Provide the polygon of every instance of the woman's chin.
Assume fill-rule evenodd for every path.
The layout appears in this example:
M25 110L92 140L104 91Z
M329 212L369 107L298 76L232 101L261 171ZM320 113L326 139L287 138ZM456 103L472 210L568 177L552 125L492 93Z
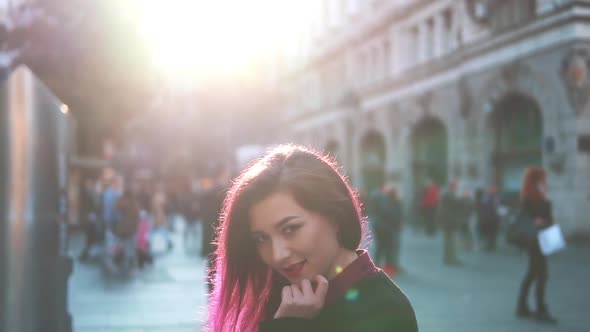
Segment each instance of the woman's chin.
M309 274L303 275L297 279L295 283L299 285L301 285L301 282L305 279L309 280L312 284L312 286L315 282L315 278L317 277L318 273L312 274L311 273Z
M301 283L304 279L313 280L313 276L311 276L307 274L300 274L302 275L294 276L284 276L289 282L291 284L296 285L300 285Z
M301 276L292 276L284 275L284 276L291 284L295 284L301 281L305 277Z

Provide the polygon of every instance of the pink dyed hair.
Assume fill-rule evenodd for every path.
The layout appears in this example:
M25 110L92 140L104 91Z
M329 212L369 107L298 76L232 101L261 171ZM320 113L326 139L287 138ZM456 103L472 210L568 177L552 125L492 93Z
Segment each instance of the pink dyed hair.
M280 289L288 283L284 278L263 263L259 257L254 243L249 234L249 211L252 206L272 194L280 191L290 193L299 205L308 210L316 212L338 223L340 228L338 240L343 248L354 250L358 249L366 227L362 217L357 197L345 178L338 171L337 165L329 158L307 148L291 145L283 145L276 148L246 169L235 181L225 199L220 227L217 231L214 285L209 304L208 331L219 332L253 332L258 330L258 323L263 320L272 318L280 302Z

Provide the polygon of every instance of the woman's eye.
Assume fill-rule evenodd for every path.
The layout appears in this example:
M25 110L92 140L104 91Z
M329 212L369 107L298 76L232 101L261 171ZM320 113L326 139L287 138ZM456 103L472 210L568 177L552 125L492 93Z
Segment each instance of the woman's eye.
M253 241L257 244L261 244L265 242L266 241L266 237L262 235L258 235L253 237Z
M296 230L300 228L300 225L289 225L284 228L283 231L286 234L291 234L295 232Z

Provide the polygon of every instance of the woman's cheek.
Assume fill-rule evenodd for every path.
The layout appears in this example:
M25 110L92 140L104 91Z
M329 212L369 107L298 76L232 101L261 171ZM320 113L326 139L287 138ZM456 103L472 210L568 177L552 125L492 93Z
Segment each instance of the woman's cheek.
M268 265L271 265L271 258L269 255L269 251L266 245L264 244L258 246L257 251L259 256L264 263Z

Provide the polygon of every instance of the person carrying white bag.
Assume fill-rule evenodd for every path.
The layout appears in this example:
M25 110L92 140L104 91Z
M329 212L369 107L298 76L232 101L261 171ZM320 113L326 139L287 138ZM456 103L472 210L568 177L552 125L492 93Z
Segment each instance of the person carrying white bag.
M537 236L541 251L545 256L548 256L565 249L566 245L565 239L561 228L558 224L554 224L550 226L539 231Z
M545 302L545 286L547 281L548 271L546 255L543 253L542 244L546 247L556 243L546 240L547 236L552 237L555 233L556 226L553 220L551 203L547 196L546 173L544 169L539 167L530 167L526 170L520 196L521 200L521 209L530 217L529 220L533 223L537 230L537 241L531 241L527 249L528 257L528 267L527 272L521 284L516 313L519 318L533 318L541 322L555 324L557 320L550 315ZM535 290L537 309L535 312L531 312L528 307L528 293L534 281L536 284ZM560 246L553 246L554 250Z

